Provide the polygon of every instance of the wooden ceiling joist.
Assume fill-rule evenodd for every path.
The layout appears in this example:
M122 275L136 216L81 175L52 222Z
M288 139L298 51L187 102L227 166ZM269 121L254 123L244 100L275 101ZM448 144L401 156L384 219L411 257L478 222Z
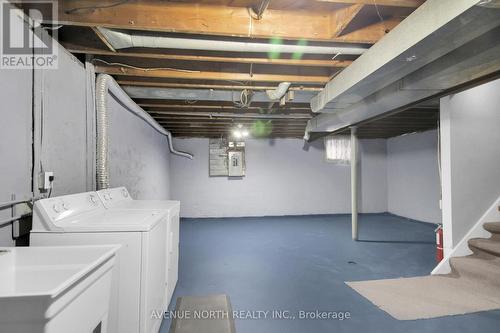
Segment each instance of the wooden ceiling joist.
M248 107L243 110L234 106L228 105L212 105L190 104L171 104L149 103L138 103L138 105L144 108L152 108L183 109L203 109L224 110L233 111L238 110L242 111L251 110L265 110L265 107L252 106ZM305 111L309 113L311 109L308 107L295 107L292 106L280 109L276 108L276 110L280 112L301 111Z
M165 122L159 123L168 128L175 128L180 130L185 129L196 129L200 127L204 128L219 129L235 129L235 123L229 124L220 124L222 125L212 124L209 125L205 124L178 124ZM304 131L304 127L298 126L278 125L269 125L269 129L281 130L285 130ZM248 129L254 128L251 126L244 126Z
M160 82L150 81L124 80L117 80L118 84L122 86L136 86L151 87L174 88L201 89L207 89L230 90L239 90L248 89L256 91L272 90L277 88L274 86L263 86L239 85L219 85L215 84L181 83ZM288 89L294 91L313 91L318 92L322 90L322 87L293 86Z
M246 7L217 6L211 5L180 3L168 3L158 0L141 0L123 3L116 6L108 7L97 4L89 9L89 2L85 0L61 1L58 7L59 11L57 19L46 23L80 26L100 27L154 31L213 35L238 37L279 38L294 40L323 41L340 41L356 43L374 43L384 36L385 32L375 25L367 28L364 34L346 35L339 37L335 37L338 31L336 22L340 13L344 12L345 8L329 11L309 11L303 10L297 11L268 9L262 19L258 20L252 19ZM42 17L52 17L48 13Z
M165 111L155 116L158 118L164 117L168 115L175 116L180 116L203 117L213 118L226 117L242 118L255 119L264 119L266 120L275 119L298 120L296 119L306 120L312 118L309 114L270 114L248 113L225 113L203 112L193 112L171 111Z
M112 54L116 54L116 50L114 48L107 39L101 32L97 27L91 27L91 28L95 34L99 39L110 51L109 53Z
M207 56L184 55L164 54L158 53L118 52L108 51L100 49L81 47L73 45L68 45L68 50L73 53L82 54L86 54L106 56L111 56L126 57L144 59L176 60L187 61L215 62L226 63L262 64L265 65L286 65L291 66L314 67L344 68L350 65L354 61L346 60L316 60L306 59L302 60L292 59L279 59L263 58L241 57L229 57Z
M403 7L412 8L416 8L423 4L424 0L315 0L318 2L329 3L350 4L377 5L384 6Z
M425 0L337 0L281 1L272 2L259 19L251 16L249 8L261 1L253 0L186 0L170 1L158 0L108 1L73 0L59 2L57 19L46 23L66 25L59 36L67 35L60 42L72 53L90 55L95 59L95 72L114 75L120 86L197 89L251 90L260 91L275 89L276 82L292 82L290 90L320 92L329 79L352 63L356 56L346 56L333 59L308 56L304 59L296 55L291 59L267 57L263 54L248 55L241 52L195 52L191 50L168 50L154 49L116 50L97 27L141 31L145 33L156 32L158 36L168 33L168 37L199 38L202 34L212 39L267 42L319 45L323 42L336 43L374 44L401 22L402 18L422 4ZM313 115L308 104L290 103L283 107L270 108L270 103L254 103L247 109L238 109L229 101L200 101L194 104L185 104L183 100L138 99L134 100L163 126L179 137L214 137L227 136L237 123L250 130L255 123L268 125L272 132L264 137L302 138L307 122ZM358 129L360 135L369 138L388 137L415 130L419 131L435 127L435 116L427 112L409 112L396 115L392 118L363 124ZM52 17L41 7L43 18ZM374 5L384 6L375 11Z
M332 24L334 24L334 27L332 27L333 37L339 37L346 28L363 8L365 6L361 4L355 4L345 8L345 10L334 13L337 16L336 19L332 20Z
M112 75L129 76L153 78L167 78L182 79L205 80L239 81L258 82L282 82L305 83L320 83L324 84L328 82L329 76L306 76L281 74L259 74L241 73L219 72L192 71L169 69L146 70L113 65L97 65L95 68L96 73L103 73Z

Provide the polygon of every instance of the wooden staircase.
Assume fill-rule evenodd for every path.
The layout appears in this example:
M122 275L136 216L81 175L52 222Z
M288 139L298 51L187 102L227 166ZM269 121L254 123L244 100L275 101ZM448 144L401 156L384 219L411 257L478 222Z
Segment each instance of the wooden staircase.
M473 251L473 254L462 257L454 257L450 259L450 265L452 270L452 274L468 280L473 280L476 285L488 285L500 288L500 222L491 222L483 224L483 228L493 235L489 238L473 238L468 241L469 248Z

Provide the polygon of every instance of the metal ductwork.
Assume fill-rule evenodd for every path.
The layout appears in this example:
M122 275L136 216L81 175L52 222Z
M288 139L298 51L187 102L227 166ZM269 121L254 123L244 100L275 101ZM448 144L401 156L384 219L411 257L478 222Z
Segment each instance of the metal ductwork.
M270 100L280 100L287 92L292 83L289 82L281 82L276 89L272 90L267 90L266 93Z
M202 89L186 89L164 88L139 87L135 86L127 86L123 89L133 98L157 99L178 100L201 101L232 101L239 100L240 96L240 92L224 90ZM294 91L294 100L289 103L310 103L311 98L315 96L315 92L305 91ZM253 102L270 102L271 100L266 92L254 92L252 99ZM276 96L281 95L278 99L282 97L286 93L288 88L284 85L280 84L281 88L276 88Z
M175 38L136 31L129 31L125 32L99 27L98 29L114 49L120 49L137 47L146 48L161 48L180 49L210 51L244 52L259 53L275 52L286 53L321 54L336 55L334 54L360 55L367 51L367 47L345 47L325 46L297 45L266 43L255 43L234 41L214 40L183 38Z
M499 0L482 1L474 0L428 0L405 20L368 51L326 85L325 89L311 100L312 111L322 114L310 120L306 128L305 139L309 139L311 132L334 132L390 111L401 109L444 93L456 87L496 72L500 70L500 17Z

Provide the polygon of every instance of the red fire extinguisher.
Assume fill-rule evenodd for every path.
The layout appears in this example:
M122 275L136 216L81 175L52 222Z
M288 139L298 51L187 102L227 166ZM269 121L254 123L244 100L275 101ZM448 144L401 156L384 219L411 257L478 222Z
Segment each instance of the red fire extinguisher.
M443 230L442 225L440 225L435 229L436 237L436 257L437 263L441 262L442 261L444 257L443 244Z

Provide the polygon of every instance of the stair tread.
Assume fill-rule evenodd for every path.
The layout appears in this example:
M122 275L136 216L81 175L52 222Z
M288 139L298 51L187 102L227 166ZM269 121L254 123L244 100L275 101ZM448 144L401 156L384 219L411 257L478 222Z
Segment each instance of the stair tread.
M495 234L500 234L500 222L486 222L488 223L484 223L483 228L488 231Z
M469 256L461 257L455 257L450 259L450 264L459 274L464 273L479 274L483 274L492 275L490 274L500 275L500 258L488 259L483 258L473 255Z
M469 246L489 253L498 256L500 256L500 241L495 240L491 239L478 238L474 238L469 240Z

